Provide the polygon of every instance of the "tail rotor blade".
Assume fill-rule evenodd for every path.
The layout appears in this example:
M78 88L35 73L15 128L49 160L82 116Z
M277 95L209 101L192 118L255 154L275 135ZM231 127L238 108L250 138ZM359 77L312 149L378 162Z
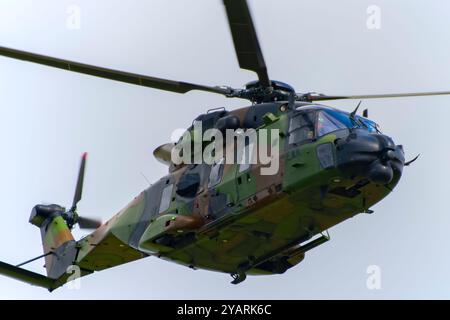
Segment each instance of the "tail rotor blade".
M101 226L102 222L100 220L82 217L83 216L78 216L77 222L80 228L83 229L96 229Z
M71 211L75 211L78 203L81 199L82 198L82 194L84 178L85 169L87 157L87 152L83 153L80 165L76 187L72 206Z

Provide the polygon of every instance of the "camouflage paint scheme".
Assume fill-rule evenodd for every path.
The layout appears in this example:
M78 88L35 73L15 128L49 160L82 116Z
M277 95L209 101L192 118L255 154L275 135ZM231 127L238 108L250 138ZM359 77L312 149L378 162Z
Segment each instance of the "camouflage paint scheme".
M334 191L350 189L364 177L345 175L336 164L327 168L322 167L316 150L319 145L328 144L333 147L333 158L337 160L336 139L346 139L354 133L347 129L331 133L298 146L288 144L289 120L292 114L300 111L288 109L286 102L275 102L244 108L229 112L218 112L218 116L231 114L238 117L242 127L251 128L279 129L280 167L277 175L265 176L260 173L261 164L253 164L248 171L238 172L239 164L224 164L221 182L213 187L208 187L208 178L211 167L206 164L171 166L167 175L142 192L127 206L91 234L75 243L62 217L56 216L43 233L44 250L60 251L58 255L50 255L46 257L47 272L49 277L57 280L53 288L63 284L69 275L64 271L72 264L80 267L83 275L102 270L149 256L154 256L196 269L204 269L244 276L247 274L279 274L302 261L305 251L329 239L324 236L305 245L308 240L335 225L359 213L364 212L391 192L399 180L405 159L399 156L401 164L392 181L385 185L367 182L352 195ZM190 198L176 194L177 184L187 172L196 172L200 175L201 184L195 196ZM159 212L162 190L169 185L173 185L170 197L170 205L166 210ZM295 103L298 110L325 108L318 105ZM64 257L73 257L72 261Z
M64 70L136 85L182 94L195 90L219 94L229 98L239 98L251 101L251 106L228 112L224 110L209 112L196 118L208 128L259 129L279 129L278 143L280 147L279 170L275 175L262 175L259 169L264 166L258 163L243 171L239 164L225 164L220 167L205 165L174 165L170 160L171 144L161 145L154 153L157 159L169 166L169 173L140 194L127 206L91 234L78 241L74 239L70 231L75 224L90 228L98 223L77 215L76 206L81 197L85 157L82 163L73 204L68 211L56 204L35 206L29 220L41 230L47 276L29 271L18 267L0 261L0 273L26 282L53 290L74 277L67 271L70 266L79 266L82 276L149 256L154 256L190 267L230 273L235 284L244 280L247 274L280 274L302 261L306 252L327 241L328 237L320 234L329 228L359 213L371 213L370 207L390 193L399 181L404 166L413 162L416 158L406 163L402 146L394 144L391 138L364 122L371 120L356 117L356 111L345 115L347 124L329 132L315 135L314 129L309 132L305 141L295 141L301 133L291 130L294 117L304 117L306 122L318 121L319 113L333 109L312 102L348 99L367 99L446 95L449 91L366 95L329 95L312 92L299 94L288 84L270 79L248 5L246 0L223 0L239 68L255 72L258 79L239 89L226 86L208 86L187 82L170 80L100 67L0 46L0 55ZM218 168L220 180L213 184L209 174Z

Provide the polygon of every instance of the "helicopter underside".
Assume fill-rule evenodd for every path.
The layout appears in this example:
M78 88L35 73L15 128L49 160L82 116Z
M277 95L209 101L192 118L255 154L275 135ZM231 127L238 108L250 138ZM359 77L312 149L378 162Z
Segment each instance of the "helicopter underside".
M315 236L335 225L361 212L372 212L368 209L389 194L395 185L379 185L358 177L329 183L325 191L323 181L330 181L335 173L329 170L324 177L310 177L316 183L290 194L282 192L267 198L256 205L232 216L225 216L220 220L205 226L197 232L196 241L180 249L161 255L161 258L173 261L190 267L234 274L242 272L249 274L279 274L302 261L307 247L302 245Z

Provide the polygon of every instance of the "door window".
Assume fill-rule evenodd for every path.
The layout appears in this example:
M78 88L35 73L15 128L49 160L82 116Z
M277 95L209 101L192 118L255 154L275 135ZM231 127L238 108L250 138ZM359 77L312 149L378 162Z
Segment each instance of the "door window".
M222 178L223 172L223 168L224 160L222 157L222 159L212 165L209 177L208 187L210 188L214 187L219 184Z
M172 194L173 184L168 184L170 185L165 186L162 192L161 198L160 202L159 213L161 213L165 211L169 208L172 196Z
M240 163L239 169L239 173L243 172L249 169L252 163L254 150L254 143L249 143L249 144L245 146L243 151L242 153L241 151L239 165Z

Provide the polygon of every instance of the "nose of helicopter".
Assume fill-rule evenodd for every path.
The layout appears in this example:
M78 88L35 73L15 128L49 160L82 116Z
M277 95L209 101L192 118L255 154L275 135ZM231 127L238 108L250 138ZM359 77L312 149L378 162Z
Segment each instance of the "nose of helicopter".
M374 183L386 185L393 181L397 182L401 176L405 161L403 147L395 144L391 138L385 135L377 133L372 133L362 130L354 130L345 138L338 139L336 142L337 158L337 166L348 178L364 177Z

